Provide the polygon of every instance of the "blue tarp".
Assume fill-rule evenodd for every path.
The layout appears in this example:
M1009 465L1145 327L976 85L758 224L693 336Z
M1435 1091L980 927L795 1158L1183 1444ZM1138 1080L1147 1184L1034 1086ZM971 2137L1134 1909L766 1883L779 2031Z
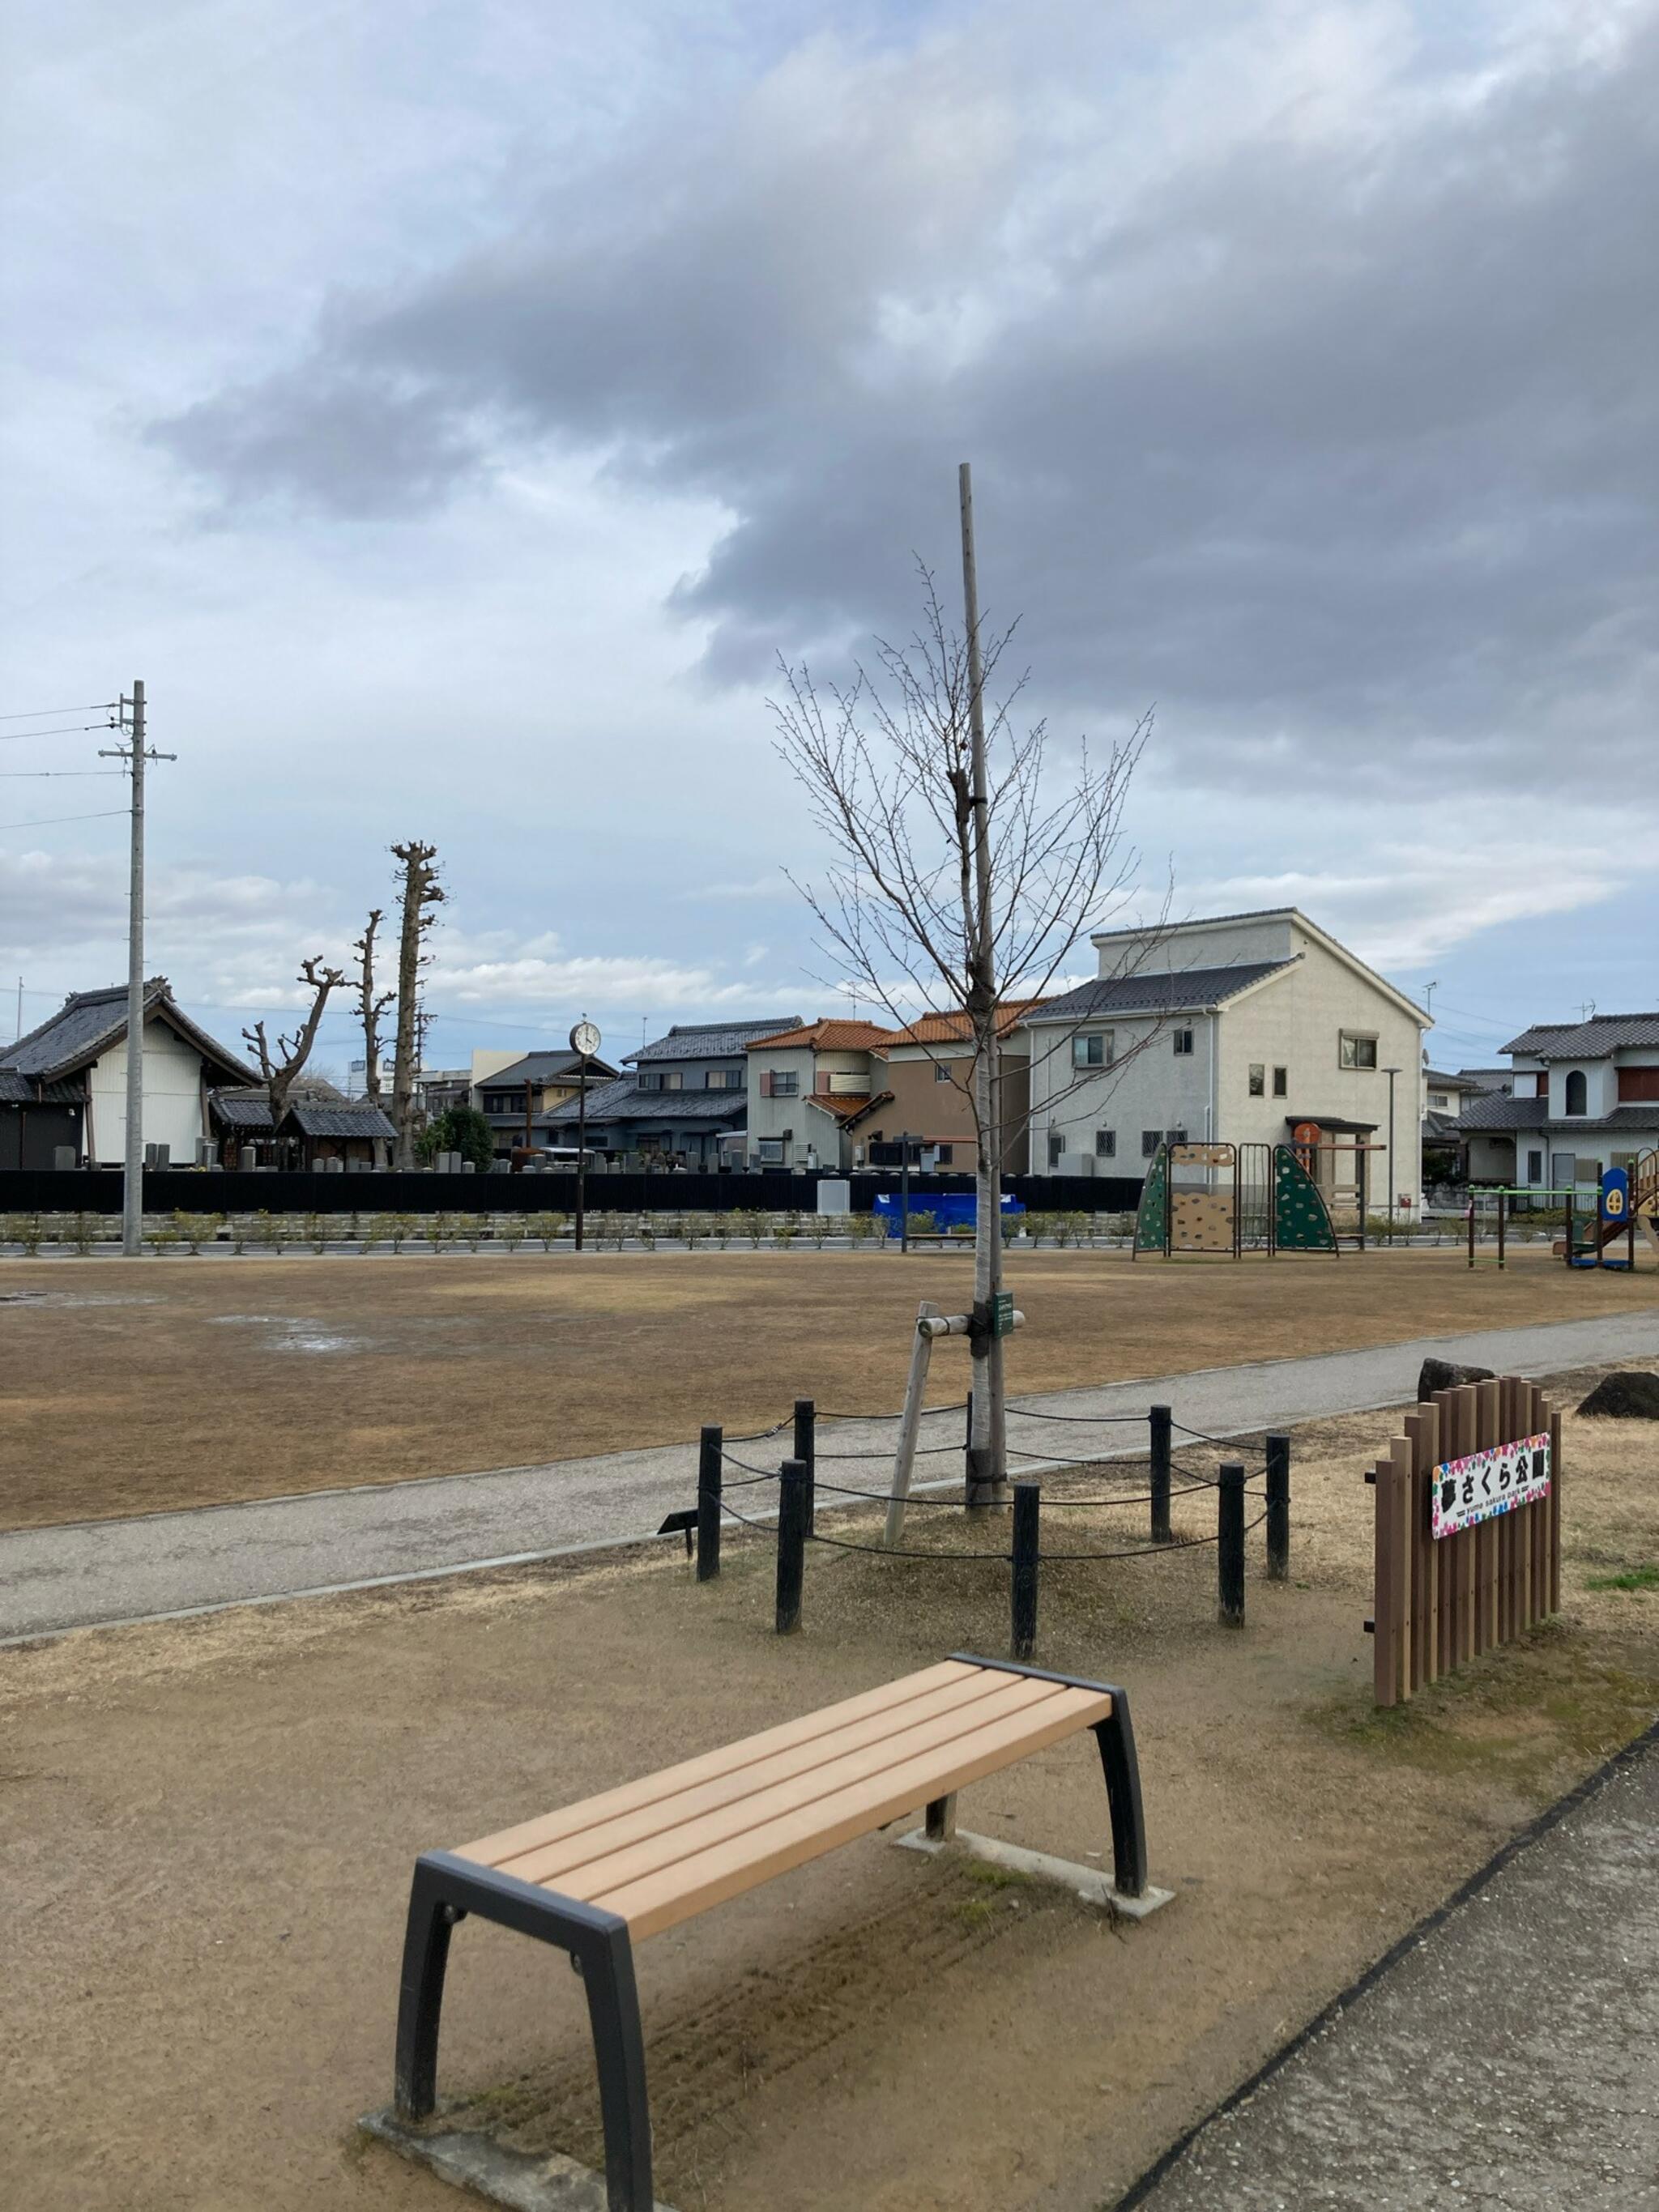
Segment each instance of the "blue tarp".
M928 1214L940 1229L976 1225L977 1201L975 1192L943 1194L912 1193L909 1206L911 1216ZM872 1204L874 1215L896 1224L902 1212L901 1194L885 1192L877 1194ZM1023 1214L1026 1209L1018 1199L1006 1192L1000 1200L1003 1215Z

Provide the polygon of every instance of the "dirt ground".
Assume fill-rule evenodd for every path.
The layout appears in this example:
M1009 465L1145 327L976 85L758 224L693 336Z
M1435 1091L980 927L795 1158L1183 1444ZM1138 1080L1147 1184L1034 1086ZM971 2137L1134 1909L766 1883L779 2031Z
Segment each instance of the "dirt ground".
M957 1310L970 1294L968 1256L793 1253L209 1260L8 1261L0 1279L0 1527L21 1527L531 1462L690 1438L704 1420L756 1430L781 1418L799 1394L834 1412L891 1411L900 1403L917 1299ZM1659 1297L1659 1273L1573 1275L1540 1250L1469 1272L1459 1253L1447 1250L1237 1262L1137 1261L1101 1252L1011 1255L1009 1279L1028 1321L1008 1354L1013 1387L1036 1389L1338 1350L1441 1333L1650 1308ZM961 1395L959 1379L936 1366L938 1403Z
M1565 1613L1559 1622L1387 1715L1370 1705L1365 1467L1399 1418L1370 1413L1307 1425L1296 1434L1292 1583L1263 1583L1255 1535L1245 1630L1215 1625L1212 1551L1044 1570L1038 1659L1127 1684L1135 1700L1153 1875L1176 1900L1143 1927L1117 1930L1061 1893L985 1879L866 1839L641 1947L640 1966L662 2197L687 2211L1009 2212L1086 2171L1079 2212L1097 2206L1551 1797L1641 1729L1659 1704L1658 1594L1640 1571L1659 1561L1659 1426L1566 1420ZM960 1650L1006 1648L1006 1569L992 1560L919 1563L815 1547L799 1638L771 1635L769 1547L740 1539L712 1587L665 1557L532 1570L65 1638L0 1656L0 1920L9 1929L0 2100L9 2191L33 2212L313 2212L317 2207L454 2212L453 2191L354 2133L354 2117L387 2097L403 1902L415 1852L465 1839ZM554 1953L470 1923L455 1941L440 2080L514 2140L596 2155L597 2123L580 1988ZM1110 1848L1093 1747L1069 1742L967 1793L963 1823L1082 1859ZM1139 1540L1144 1504L1106 1514L1044 1507L1048 1547ZM996 1534L945 1512L912 1516L919 1547L994 1550ZM1178 1499L1176 1525L1206 1533L1211 1499ZM1120 1468L1070 1480L1096 1495L1137 1483Z

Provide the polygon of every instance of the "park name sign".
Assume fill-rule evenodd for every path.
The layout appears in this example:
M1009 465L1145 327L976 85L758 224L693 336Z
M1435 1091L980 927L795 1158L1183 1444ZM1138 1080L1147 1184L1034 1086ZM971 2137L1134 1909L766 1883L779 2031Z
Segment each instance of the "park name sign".
M1443 1539L1548 1497L1551 1481L1551 1450L1549 1435L1541 1433L1441 1463L1435 1468L1431 1494L1432 1536Z

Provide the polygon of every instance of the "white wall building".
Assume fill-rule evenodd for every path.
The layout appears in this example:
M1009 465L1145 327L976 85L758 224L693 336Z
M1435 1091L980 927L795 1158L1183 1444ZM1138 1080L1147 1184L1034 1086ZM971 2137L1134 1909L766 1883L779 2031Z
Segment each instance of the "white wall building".
M1492 1094L1468 1102L1459 1127L1468 1133L1469 1180L1557 1190L1597 1186L1605 1166L1628 1166L1639 1153L1659 1146L1659 1012L1626 1015L1598 1015L1576 1024L1534 1025L1507 1046L1512 1069L1510 1095Z
M1379 1146L1366 1156L1366 1193L1374 1211L1385 1208L1389 1189L1413 1209L1419 1204L1425 1011L1292 908L1193 921L1156 931L1103 932L1094 936L1100 979L1029 1012L1023 1024L1030 1036L1030 1162L1032 1172L1139 1176L1165 1139L1250 1144L1288 1143L1298 1124L1315 1123L1331 1144ZM1334 1196L1355 1188L1355 1158L1340 1152L1320 1156L1321 1181ZM1391 1089L1395 1158L1388 1159Z
M83 1157L88 1164L120 1165L125 1158L126 1117L126 988L119 986L70 995L58 1012L0 1053L0 1066L50 1082L77 1081L84 1085ZM247 1086L258 1083L254 1071L191 1022L176 1003L165 977L147 981L143 1042L143 1141L168 1146L171 1165L194 1166L198 1140L209 1135L208 1093L220 1085Z

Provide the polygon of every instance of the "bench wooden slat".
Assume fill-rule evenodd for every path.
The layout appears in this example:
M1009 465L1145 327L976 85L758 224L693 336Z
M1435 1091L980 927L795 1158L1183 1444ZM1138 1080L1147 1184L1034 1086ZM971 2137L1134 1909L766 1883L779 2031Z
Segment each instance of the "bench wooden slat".
M1018 1677L975 1668L899 1706L869 1714L758 1759L621 1814L574 1828L557 1840L496 1862L500 1870L522 1880L562 1887L577 1869L744 1800L863 1749L910 1737L925 1723L959 1716L955 1733L973 1726L982 1706L994 1705Z
M893 1711L948 1682L979 1680L987 1670L955 1661L945 1661L848 1699L608 1791L465 1845L455 1854L494 1867L584 1828L625 1814L870 1715Z
M586 1901L622 1917L635 1941L658 1932L979 1779L1109 1717L1113 1700L1097 1692L1066 1687L1024 1711L853 1784L823 1803L810 1802L635 1881L586 1898Z

